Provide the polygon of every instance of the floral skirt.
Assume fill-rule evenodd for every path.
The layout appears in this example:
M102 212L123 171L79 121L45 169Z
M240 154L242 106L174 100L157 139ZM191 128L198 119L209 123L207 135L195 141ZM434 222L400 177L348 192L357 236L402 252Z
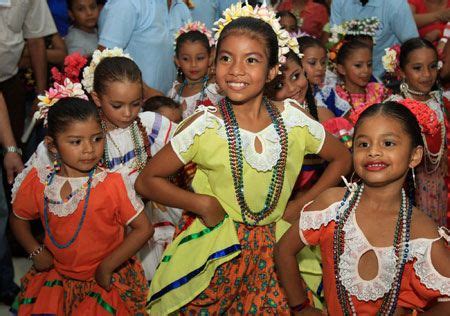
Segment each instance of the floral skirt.
M290 315L287 301L276 274L273 253L275 242L275 224L251 228L243 224L235 223L242 250L241 254L217 268L209 286L192 301L180 310L181 314L193 315L242 314L250 315L254 314L279 315Z
M66 278L53 269L46 272L38 272L32 267L28 273L21 279L21 291L18 297L18 315L125 315L147 315L145 304L148 292L148 287L141 264L132 258L121 266L113 275L113 281L109 292L100 287L94 280L83 281Z

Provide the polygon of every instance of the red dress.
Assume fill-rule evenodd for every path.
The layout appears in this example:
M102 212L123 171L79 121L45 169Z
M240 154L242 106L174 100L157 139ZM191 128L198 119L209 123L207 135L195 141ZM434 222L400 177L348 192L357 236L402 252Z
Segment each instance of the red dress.
M95 272L99 264L124 241L126 227L143 209L143 203L136 196L132 187L120 173L101 171L94 175L84 219L82 215L87 197L86 189L78 191L64 204L49 203L47 222L44 216L44 195L51 200L60 200L60 189L68 181L73 190L78 188L78 184L87 182L87 178L67 178L55 176L51 185L44 185L50 170L45 168L31 168L24 178L17 180L21 186L14 192L13 211L18 218L25 220L41 219L45 228L46 222L54 239L61 244L66 244L75 234L80 225L79 235L72 244L65 248L57 247L48 234L45 235L44 244L46 248L54 257L54 267L46 272L39 272L32 268L21 280L22 285L19 297L18 315L77 315L78 313L86 315L110 315L113 310L116 315L127 315L139 313L145 314L145 304L148 288L142 267L133 257L114 271L111 291L107 292L95 282Z
M443 32L446 25L446 22L440 21L436 21L436 22L426 25L418 29L420 37L423 37L428 33L434 30L439 30L441 33L440 37L442 37ZM429 13L429 12L425 4L424 0L408 0L409 4L414 6L416 10L416 14L424 14ZM447 8L450 8L450 0L448 0L447 4Z
M313 2L313 0L309 0L302 12L298 12L293 10L293 5L292 0L285 0L278 6L277 11L291 11L295 15L303 20L303 22L300 27L302 31L307 33L317 38L320 38L324 27L328 22L329 18L328 13L326 9L323 5Z

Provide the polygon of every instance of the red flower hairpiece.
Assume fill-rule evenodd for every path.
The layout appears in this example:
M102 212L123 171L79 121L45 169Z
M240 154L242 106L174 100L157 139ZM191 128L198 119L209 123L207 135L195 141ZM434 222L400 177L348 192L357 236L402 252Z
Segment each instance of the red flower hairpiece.
M80 74L82 69L86 66L87 62L87 58L86 58L77 52L75 52L65 57L64 62L64 70L62 74L55 66L51 70L52 77L55 82L61 85L63 85L66 78L70 79L71 83L80 83Z
M435 112L422 102L411 99L404 99L396 102L408 108L416 118L418 122L421 129L421 133L426 135L433 136L439 132L440 128L440 123L437 116ZM362 113L368 108L374 104L366 106L362 106L356 109L350 114L349 118L355 125L359 118Z

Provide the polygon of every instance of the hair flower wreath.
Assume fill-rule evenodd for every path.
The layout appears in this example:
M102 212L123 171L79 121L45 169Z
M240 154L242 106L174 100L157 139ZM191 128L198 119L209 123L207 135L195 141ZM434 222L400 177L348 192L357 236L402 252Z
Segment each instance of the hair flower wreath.
M382 61L383 67L386 71L388 73L394 74L399 72L400 69L399 64L400 46L401 45L397 44L393 46L385 49L385 54L382 58Z
M345 36L350 35L355 35L353 36L362 35L369 36L373 38L375 44L375 38L376 32L380 29L381 25L380 20L376 17L369 17L371 18L349 20L344 22L341 24L332 26L330 30L331 32L331 36L327 45L328 47L332 47L341 41Z
M124 57L132 59L129 54L124 53L122 49L116 47L112 49L104 49L103 51L97 50L93 53L92 59L88 67L85 67L83 71L83 78L81 82L83 86L88 93L90 93L93 91L94 71L102 59L109 57Z
M62 73L55 67L51 68L52 79L56 82L60 84L64 84L65 79L68 78L74 83L80 82L79 76L83 68L87 63L87 58L83 56L78 52L73 53L68 55L64 58L64 69Z
M44 125L48 124L47 123L47 117L49 108L55 104L59 100L63 98L72 97L77 97L85 100L89 100L88 99L80 83L74 83L67 77L62 84L57 83L59 82L54 82L53 88L49 88L44 95L39 95L38 98L40 102L38 104L39 109L35 113L33 118L37 120L44 119Z
M232 21L242 17L252 17L263 21L269 24L277 35L279 49L278 58L281 64L285 63L286 59L285 55L291 50L301 58L304 55L300 53L298 43L296 38L290 36L288 32L284 29L282 27L279 21L280 19L276 17L276 12L272 9L268 7L264 1L262 5L253 7L246 2L245 4L239 1L235 4L233 4L222 13L223 17L214 23L218 27L212 30L216 31L215 36L216 42L226 25L227 25Z
M174 47L176 47L176 42L179 36L185 33L187 33L193 31L197 31L203 34L207 37L209 44L210 48L211 47L215 45L215 41L212 35L212 32L207 28L205 24L199 21L194 21L196 22L190 22L184 25L179 29L175 35Z

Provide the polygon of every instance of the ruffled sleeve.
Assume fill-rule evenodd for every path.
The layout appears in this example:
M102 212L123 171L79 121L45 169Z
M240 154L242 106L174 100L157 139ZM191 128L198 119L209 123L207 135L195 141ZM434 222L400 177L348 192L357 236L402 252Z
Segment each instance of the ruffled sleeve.
M39 205L43 203L43 193L44 187L39 178L38 173L36 168L30 168L27 174L21 182L15 193L15 198L12 206L14 214L19 218L25 220L34 220L40 217L39 209Z
M177 124L172 122L165 117L157 113L153 112L144 112L139 114L141 121L147 132L151 146L151 154L154 155L165 146L169 142L173 135L173 134L177 127Z
M339 209L340 203L342 202L336 202L331 205L324 210L316 211L304 211L308 206L307 204L302 211L299 223L299 227L300 237L303 243L307 245L319 245L321 241L321 237L324 236L324 232L328 229L330 223L333 222Z

